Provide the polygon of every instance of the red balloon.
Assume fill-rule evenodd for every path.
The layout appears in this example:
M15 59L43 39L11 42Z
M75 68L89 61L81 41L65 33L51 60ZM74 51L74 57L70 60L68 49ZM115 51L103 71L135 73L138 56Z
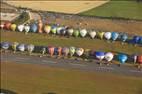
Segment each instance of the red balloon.
M41 20L39 20L38 27L38 32L40 33L44 32L42 30L43 24Z
M5 22L4 27L5 29L10 30L11 23L9 22Z
M140 56L138 56L138 63L141 64L142 64L142 55Z
M49 47L49 53L51 57L54 55L54 47Z

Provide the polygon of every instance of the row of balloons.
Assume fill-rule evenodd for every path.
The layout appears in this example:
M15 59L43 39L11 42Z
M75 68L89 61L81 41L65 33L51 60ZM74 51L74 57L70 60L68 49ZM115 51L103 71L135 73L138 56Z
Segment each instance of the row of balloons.
M88 56L86 55L85 55L87 51L87 50L82 49L84 48L68 47L61 47L45 46L47 47L42 46L40 49L40 52L44 55L46 53L47 53L52 57L54 55L58 55L60 57L62 54L65 57L67 57L69 54L71 57L77 55L79 57L84 56L82 55ZM21 43L23 44L16 42L12 43L8 42L1 42L0 44L2 49L6 50L9 49L10 49L10 46L12 48L14 52L17 51L22 51L20 52L27 51L28 51L30 55L33 51L34 51L38 49L37 47L31 44L28 44L28 45ZM95 58L99 59L101 62L104 58L108 63L111 62L114 58L114 54L111 52L95 51L90 52L92 53L88 53L88 55L92 55L94 57L95 55ZM122 54L118 54L116 55L118 60L120 63L121 64L125 63L128 59L128 55L124 54L120 53ZM135 55L134 58L134 62L136 62L140 64L142 64L142 55ZM138 58L135 58L136 57Z
M95 31L96 30L88 31L85 29L74 29L67 26L59 26L59 24L53 25L43 25L42 21L40 19L38 23L27 24L23 25L24 24L19 25L13 24L9 22L5 22L5 23L1 25L1 28L9 30L16 31L16 30L20 32L25 32L27 34L29 32L35 32L33 33L37 32L42 33L44 32L48 34L50 33L52 34L65 35L78 37L79 36L84 37L88 35L93 39L97 36L98 38L102 39L104 38L108 40L116 41L118 39L123 42L126 42L128 39L128 35L126 33L110 32L97 32ZM142 44L142 36L135 36L131 39L131 43L138 44Z

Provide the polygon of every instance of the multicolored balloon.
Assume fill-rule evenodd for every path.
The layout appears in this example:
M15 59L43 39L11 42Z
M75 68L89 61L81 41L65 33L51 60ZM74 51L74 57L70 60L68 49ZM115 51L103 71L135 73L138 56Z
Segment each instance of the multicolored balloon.
M49 34L51 30L51 26L47 25L44 26L44 31L48 34Z
M142 64L142 55L139 55L138 58L138 63L141 64Z
M78 56L79 56L83 55L84 51L84 49L82 48L77 48L76 51L75 51Z
M112 61L113 57L114 57L113 53L109 52L108 51L105 55L105 59L109 62Z
M124 54L118 54L118 59L121 64L122 62L122 64L126 62L128 58L128 56Z
M119 36L120 35L116 32L112 32L111 35L111 37L113 41L117 40L117 39Z
M62 31L63 27L57 27L57 34L60 35L61 33L61 29Z
M54 34L56 34L57 30L57 26L53 25L51 28L51 32Z
M22 32L24 29L24 25L20 24L22 25L18 25L17 29L18 27L18 31Z
M111 38L111 32L105 32L104 35L104 37L108 40L112 39Z
M97 33L95 32L97 31L90 31L89 34L92 39L94 39Z
M80 29L80 33L81 37L85 37L87 34L87 30L86 29L82 29L81 31Z
M106 53L102 52L97 51L96 53L95 51L96 58L100 60L100 61L104 59L105 55L105 54Z

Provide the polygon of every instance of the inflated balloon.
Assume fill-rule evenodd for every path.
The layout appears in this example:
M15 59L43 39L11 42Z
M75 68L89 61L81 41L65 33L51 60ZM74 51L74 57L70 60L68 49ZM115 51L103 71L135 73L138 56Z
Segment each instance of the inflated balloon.
M4 28L4 24L0 24L0 29L3 29Z
M139 55L138 58L138 63L141 64L142 64L142 55Z
M66 34L66 30L65 27L63 27L60 32L61 32L61 35L65 35Z
M120 35L116 32L112 32L111 35L111 37L113 41L117 40L117 39L119 36Z
M50 46L48 48L50 56L52 57L54 54L54 47Z
M16 29L16 24L11 24L10 28L11 28L12 31L15 31Z
M90 31L89 34L92 39L94 39L96 35L96 31Z
M65 47L62 49L62 52L64 56L68 56L69 52L69 48Z
M105 58L108 62L112 61L112 60L114 56L111 52L109 52L105 54Z
M120 63L125 63L126 62L128 58L127 55L123 54L119 54L118 57L118 61L119 59Z
M79 31L78 30L74 30L73 35L76 37L80 36L79 35Z
M39 20L38 23L38 32L40 33L44 32L42 30L43 25L42 20Z
M25 44L19 44L18 46L18 50L22 52L25 51Z
M95 52L96 58L100 60L103 60L105 56L105 53L103 52Z
M73 35L74 30L71 28L67 30L68 35L71 36Z
M18 25L18 31L22 32L24 29L24 25Z
M103 38L105 32L98 32L98 36L100 39L104 39Z
M107 40L111 39L111 32L106 32L105 34L104 32L104 36Z
M11 23L10 22L7 22L4 24L4 28L8 30L10 30Z
M73 56L75 52L75 47L70 47L69 50L70 56Z
M57 27L57 34L60 35L61 33L61 29L62 31L63 27Z
M87 30L86 29L82 29L81 31L80 29L80 33L81 37L85 37L87 34Z
M138 36L134 36L132 40L133 40L133 43L138 44L140 39L140 37Z
M29 53L30 55L32 53L34 49L34 45L30 44L27 46L27 50Z
M25 32L26 34L30 31L30 27L27 23L24 27Z
M48 34L49 34L51 30L51 26L47 25L44 26L44 31Z
M76 50L76 54L79 56L83 55L84 51L84 49L82 48L77 48Z
M51 32L54 34L56 34L57 30L57 26L53 25L51 29Z
M128 37L127 34L122 34L121 37L121 41L124 42L126 41Z
M61 56L62 54L62 47L58 47L58 56Z
M44 47L42 47L41 52L43 56L46 52L46 48Z
M142 35L139 40L139 44L142 44Z
M19 43L18 42L14 42L12 45L12 50L13 48L14 52L17 50L17 47Z
M33 23L30 28L32 30L30 31L34 33L37 32L38 28L37 24Z
M10 43L8 42L2 42L1 44L1 48L6 50L9 49L10 45Z

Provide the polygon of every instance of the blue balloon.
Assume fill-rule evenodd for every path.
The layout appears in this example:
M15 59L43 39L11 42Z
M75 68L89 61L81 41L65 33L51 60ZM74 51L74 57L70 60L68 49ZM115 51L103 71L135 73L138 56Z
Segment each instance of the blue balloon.
M1 44L1 48L5 49L5 50L9 49L10 45L10 43L8 42L2 42Z
M121 63L125 63L126 62L128 58L127 55L123 54L119 54L118 57L119 62Z
M139 42L137 43L142 44L142 36L139 38Z
M54 54L57 55L58 53L58 48L54 48Z
M138 36L134 36L133 39L133 41L136 45L139 41L140 37Z
M35 23L31 25L31 32L35 32L33 33L37 32L38 27L37 24L35 24Z
M104 56L106 54L104 52L100 52L99 51L95 52L95 55L98 56Z
M116 32L112 32L111 35L113 41L115 41L119 36L120 35Z
M123 34L121 35L121 39L124 43L126 41L128 37L127 34Z

